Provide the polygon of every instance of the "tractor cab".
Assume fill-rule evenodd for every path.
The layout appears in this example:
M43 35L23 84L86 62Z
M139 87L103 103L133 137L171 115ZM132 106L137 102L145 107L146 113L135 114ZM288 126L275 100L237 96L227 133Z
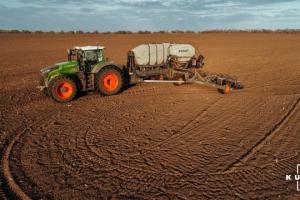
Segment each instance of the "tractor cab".
M82 47L75 47L72 49L68 49L68 61L78 61L79 65L81 71L88 72L90 72L92 69L94 65L98 64L103 62L104 64L105 60L104 51L105 47L101 46L84 46Z

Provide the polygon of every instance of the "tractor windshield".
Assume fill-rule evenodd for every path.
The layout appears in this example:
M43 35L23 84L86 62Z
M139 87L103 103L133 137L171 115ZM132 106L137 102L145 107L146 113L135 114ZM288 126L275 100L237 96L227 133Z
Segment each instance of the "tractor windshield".
M84 51L84 55L85 61L92 62L101 62L102 60L102 52L101 52L102 50L100 49L96 49L98 50L86 50Z
M85 53L85 60L88 61L97 61L97 56L98 58L97 51L95 50L87 50L83 53Z
M77 60L81 61L82 60L88 62L95 63L103 61L102 49L90 50L83 50L85 51L78 49L68 49L68 61L73 61Z

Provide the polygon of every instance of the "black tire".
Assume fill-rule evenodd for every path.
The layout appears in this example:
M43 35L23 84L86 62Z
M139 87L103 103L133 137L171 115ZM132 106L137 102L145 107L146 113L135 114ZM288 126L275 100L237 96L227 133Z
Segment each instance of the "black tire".
M242 83L238 82L237 82L235 86L235 89L244 89L244 85Z
M108 66L106 67L105 67L99 71L96 77L96 87L98 92L103 95L106 96L114 95L120 92L122 89L124 85L125 79L124 74L122 71L122 70L115 66Z
M74 99L76 96L78 92L78 89L74 80L69 77L65 76L60 76L55 78L50 82L48 91L52 98L56 101L62 103L68 102Z
M130 84L131 80L131 77L130 77L128 69L127 70L126 68L122 70L123 77L124 81L123 79L123 84L122 89L126 89L129 88L131 83Z

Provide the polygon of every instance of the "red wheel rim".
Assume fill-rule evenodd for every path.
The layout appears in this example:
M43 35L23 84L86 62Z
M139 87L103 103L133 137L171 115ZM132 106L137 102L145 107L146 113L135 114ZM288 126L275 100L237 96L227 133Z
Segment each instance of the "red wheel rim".
M112 73L107 73L104 77L103 81L103 85L105 89L105 90L110 92L115 90L118 86L119 82L118 77L116 74Z
M59 84L56 90L57 95L61 98L64 99L68 98L72 95L73 91L73 87L72 84L71 84L67 82L63 82Z
M230 85L226 85L224 89L224 94L226 94L230 93L231 89Z

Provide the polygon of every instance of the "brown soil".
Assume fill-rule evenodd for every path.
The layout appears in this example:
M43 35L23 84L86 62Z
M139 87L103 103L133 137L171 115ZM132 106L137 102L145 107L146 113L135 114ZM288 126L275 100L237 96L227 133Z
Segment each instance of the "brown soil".
M15 183L25 194L34 199L97 199L101 198L126 199L297 199L296 181L285 181L285 174L296 174L296 167L300 162L300 34L283 34L211 33L202 34L106 35L76 35L0 34L0 101L1 127L0 142L2 162L1 171L9 170ZM130 88L115 96L103 97L93 93L81 97L70 103L58 104L42 94L36 88L38 81L40 67L63 61L66 57L66 49L71 46L102 44L107 47L107 56L119 64L125 64L127 50L142 42L188 42L197 47L206 58L205 70L237 75L245 86L244 90L234 92L228 95L221 95L214 89L193 85L176 86L165 84L141 84ZM18 189L10 185L7 176L2 172L0 196L4 199L8 192L18 193ZM8 166L4 165L9 146Z

